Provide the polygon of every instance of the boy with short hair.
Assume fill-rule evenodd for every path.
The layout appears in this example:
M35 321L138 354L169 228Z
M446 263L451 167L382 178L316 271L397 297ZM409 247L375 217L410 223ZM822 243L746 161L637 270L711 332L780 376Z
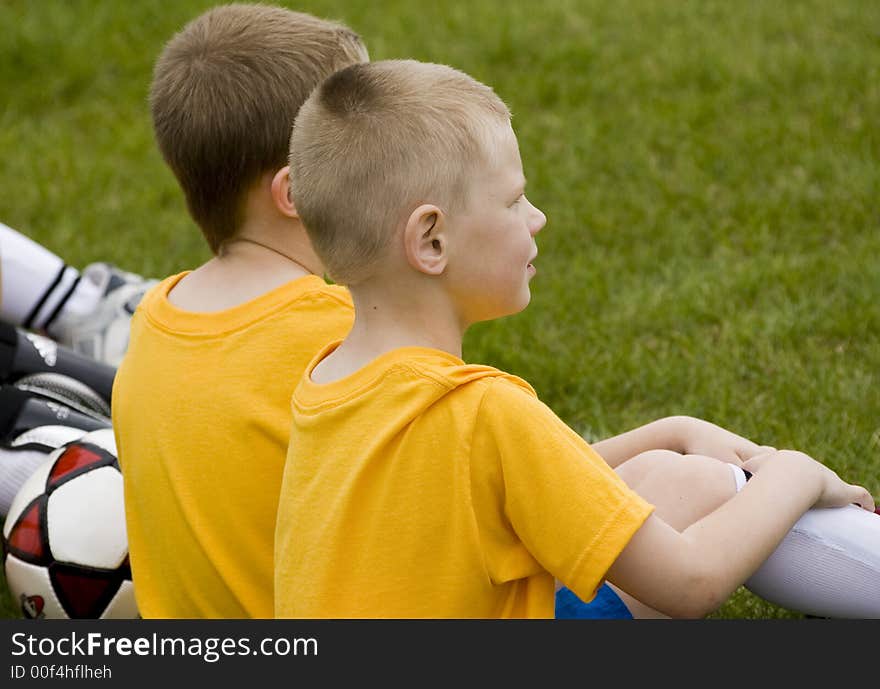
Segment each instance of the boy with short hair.
M344 336L352 323L352 307L347 291L322 280L323 270L288 199L286 159L290 128L300 105L319 81L341 67L368 59L360 37L344 25L278 7L237 4L213 8L192 21L168 43L155 65L150 101L158 145L185 193L190 211L215 255L201 267L167 278L145 296L133 318L129 348L114 381L112 415L124 480L129 548L138 606L142 617L272 617L272 541L278 492L289 433L289 401L294 382L312 357L328 341Z
M528 304L537 248L534 239L546 219L524 196L525 181L508 109L490 88L451 68L405 60L353 65L326 79L302 107L291 138L291 194L315 249L333 280L350 287L356 322L344 340L328 345L308 366L293 395L293 425L281 493L276 534L275 612L278 617L554 617L554 578L585 600L593 599L606 579L654 610L673 616L700 617L715 609L765 561L800 516L810 508L858 503L873 511L873 500L865 489L844 483L831 471L800 452L768 450L743 462L754 478L734 497L679 532L662 518L612 470L629 453L599 455L540 401L527 382L488 366L466 365L461 359L462 335L471 324L519 312Z

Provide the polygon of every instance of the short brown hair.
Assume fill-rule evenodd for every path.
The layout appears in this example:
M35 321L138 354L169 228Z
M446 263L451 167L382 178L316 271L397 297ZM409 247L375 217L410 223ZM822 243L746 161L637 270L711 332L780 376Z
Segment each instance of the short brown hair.
M492 89L450 66L406 60L388 60L349 66L325 80L301 108L291 135L291 194L314 248L334 282L352 285L365 278L408 213L423 203L434 203L450 213L464 205L476 165L489 159L493 152L490 141L495 125L509 121L510 111Z
M240 226L244 194L262 174L282 168L287 160L290 131L299 107L319 82L338 69L368 59L361 37L344 25L278 7L258 4L233 4L212 8L190 22L168 42L156 63L150 93L153 124L159 148L185 193L188 207L214 253Z

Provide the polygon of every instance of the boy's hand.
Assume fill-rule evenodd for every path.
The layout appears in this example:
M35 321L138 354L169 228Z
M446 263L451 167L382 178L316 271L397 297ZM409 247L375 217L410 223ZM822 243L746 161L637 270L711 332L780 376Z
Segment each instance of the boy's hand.
M792 470L797 471L802 468L816 472L821 486L821 492L813 506L818 508L839 507L854 504L870 512L875 511L875 502L872 496L864 487L844 482L833 470L803 453L789 450L762 453L742 463L743 468L753 474L758 473L767 462L789 462L793 464Z
M682 454L697 454L712 457L741 467L744 461L769 452L775 452L775 448L759 445L745 438L707 421L691 417L680 417L680 437L682 448Z

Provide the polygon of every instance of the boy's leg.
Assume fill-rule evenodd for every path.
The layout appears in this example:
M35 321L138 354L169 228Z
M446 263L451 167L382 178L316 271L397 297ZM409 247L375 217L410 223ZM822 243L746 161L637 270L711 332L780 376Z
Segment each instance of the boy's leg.
M728 500L737 492L737 479L734 471L741 471L736 467L713 458L697 455L682 455L674 452L658 450L641 454L619 465L616 470L627 485L655 507L655 514L680 532L711 512ZM667 617L610 584L609 585L621 598L635 618L662 618Z
M139 275L122 271L109 263L91 263L81 273L44 247L0 222L0 320L31 330L45 333L75 351L112 366L118 366L127 347L129 319L141 297L157 281L146 280Z
M880 516L854 506L833 509L812 509L804 514L770 557L745 583L746 588L770 602L791 610L822 617L880 619ZM633 458L618 467L618 474L639 494L654 505L658 515L680 531L720 506L745 485L745 475L739 468L712 458L693 455L686 456L664 451L653 451ZM612 586L636 618L663 616Z
M711 512L728 500L737 492L738 486L735 471L740 472L743 483L746 475L737 467L713 458L699 455L682 455L671 451L656 450L641 454L619 465L615 470L627 485L655 507L655 514L675 528L681 531ZM666 618L667 616L649 607L606 581L608 587L622 600L634 618ZM571 602L572 595L567 589L557 593L557 610L563 605L576 616L580 616L577 604Z
M782 607L816 617L880 619L880 516L855 506L810 510L801 517L778 548L745 583L746 588L757 595Z
M5 321L32 330L42 330L51 320L53 314L66 308L86 312L94 308L100 295L98 288L90 283L82 285L79 272L49 250L0 222L0 279L2 286L0 293L0 318Z
M69 406L60 401L54 390L47 390L48 396L35 391L22 389L10 384L2 384L0 388L0 519L5 518L16 495L29 477L47 458L52 451L92 430L111 427L109 419L80 406Z
M737 484L731 465L711 457L699 455L682 455L673 451L657 450L638 455L618 466L615 471L636 493L655 506L655 514L680 532L711 512L728 500L737 492Z
M123 271L110 263L99 262L90 264L83 269L80 285L89 284L98 290L98 299L87 312L71 308L63 310L45 330L49 336L77 352L111 366L116 367L120 364L128 346L131 318L138 304L146 292L159 281L152 279L146 279L139 275Z

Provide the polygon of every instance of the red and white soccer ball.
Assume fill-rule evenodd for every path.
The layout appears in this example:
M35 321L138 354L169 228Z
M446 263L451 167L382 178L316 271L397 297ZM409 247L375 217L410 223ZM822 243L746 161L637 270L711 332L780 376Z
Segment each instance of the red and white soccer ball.
M125 521L122 476L118 466L112 428L90 432L54 451L22 486L10 507L3 530L4 569L9 587L26 618L134 618L138 616L128 557L128 545Z

